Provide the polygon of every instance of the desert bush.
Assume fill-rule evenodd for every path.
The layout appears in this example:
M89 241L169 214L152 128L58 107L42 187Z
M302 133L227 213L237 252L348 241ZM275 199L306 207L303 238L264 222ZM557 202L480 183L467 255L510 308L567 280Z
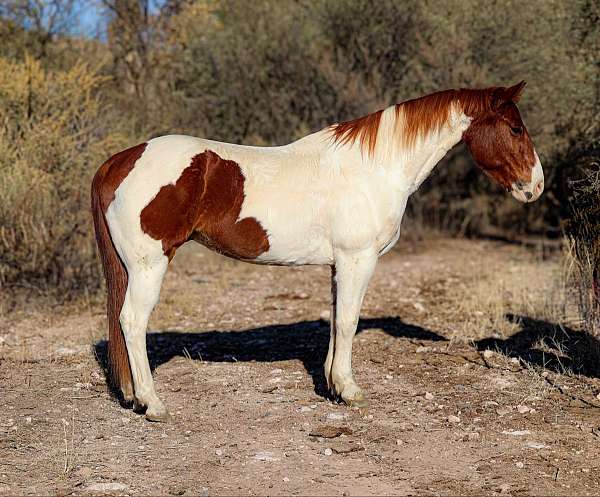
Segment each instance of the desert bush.
M583 149L577 147L565 156L564 160L570 163L572 170L579 167L579 176L570 182L572 193L566 226L567 235L571 243L572 251L576 261L575 284L579 294L580 309L583 320L588 330L594 335L600 335L600 140L596 140Z
M0 198L0 283L4 286L31 286L40 288L73 289L90 282L100 282L100 277L91 234L89 208L89 186L92 173L111 151L124 145L123 136L105 130L102 119L107 117L96 92L102 81L97 72L83 63L77 63L69 71L45 71L38 61L26 56L23 61L0 60Z

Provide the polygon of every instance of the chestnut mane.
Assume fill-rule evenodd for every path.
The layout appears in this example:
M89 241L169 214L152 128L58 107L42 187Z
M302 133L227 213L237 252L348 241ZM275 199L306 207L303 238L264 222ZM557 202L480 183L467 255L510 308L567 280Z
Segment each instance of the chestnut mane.
M401 144L409 149L413 147L418 138L439 130L449 119L452 107L455 103L467 116L473 117L490 108L491 96L494 88L479 90L465 89L453 90L446 90L403 102L395 105L395 116L396 120L395 129ZM360 118L335 124L331 126L334 142L342 144L353 143L358 140L362 149L367 150L370 155L374 153L377 142L377 138L383 109Z

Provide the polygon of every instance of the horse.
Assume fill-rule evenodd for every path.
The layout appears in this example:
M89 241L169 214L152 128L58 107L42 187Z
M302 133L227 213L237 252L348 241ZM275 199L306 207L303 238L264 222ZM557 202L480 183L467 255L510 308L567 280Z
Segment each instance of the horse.
M152 421L167 421L170 415L155 390L146 350L146 330L149 317L158 300L163 278L177 249L190 239L226 256L250 263L292 266L305 265L327 265L331 267L332 303L329 347L323 367L327 386L333 397L351 406L366 406L367 398L352 376L352 346L363 298L379 257L391 249L400 237L400 225L408 200L450 149L463 140L480 169L524 204L536 200L545 188L542 166L517 106L525 85L524 81L513 86L478 89L451 89L408 100L351 121L336 123L284 146L262 147L246 146L181 135L161 136L120 152L108 159L96 172L91 185L91 203L97 244L107 283L108 353L110 380L122 402Z

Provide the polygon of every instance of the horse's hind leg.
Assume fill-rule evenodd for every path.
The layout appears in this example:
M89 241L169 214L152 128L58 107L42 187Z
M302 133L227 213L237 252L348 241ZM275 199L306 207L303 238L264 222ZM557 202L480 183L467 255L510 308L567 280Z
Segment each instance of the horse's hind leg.
M137 265L128 269L128 286L120 316L120 320L124 335L131 368L135 394L135 401L138 408L146 407L146 418L153 421L164 421L168 419L169 415L163 403L156 394L148 359L146 345L146 331L149 318L152 311L158 300L161 286L169 261L164 257L146 266Z

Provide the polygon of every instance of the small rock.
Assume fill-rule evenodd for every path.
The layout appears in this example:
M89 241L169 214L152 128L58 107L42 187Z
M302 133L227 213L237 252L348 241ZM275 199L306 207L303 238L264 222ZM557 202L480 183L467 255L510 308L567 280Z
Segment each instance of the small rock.
M403 445L404 443L401 439L397 439L396 441L396 445Z
M304 413L308 412L312 412L312 409L308 406L302 406L301 408L300 406L299 412Z
M333 452L331 448L326 448L323 450L323 454L326 456L330 456L334 453Z
M127 485L122 484L117 482L104 482L100 483L91 484L84 489L89 492L101 493L114 492L125 491L128 489Z
M216 449L215 452L216 455L220 457L221 456L223 455L223 451L220 449Z
M413 305L417 312L422 313L426 312L425 311L425 308L423 304L419 302L414 302Z
M514 436L522 436L531 435L531 431L529 430L505 430L501 433L504 434Z
M291 480L287 477L283 477L283 482L287 482L286 483L290 481Z
M520 360L518 358L514 357L510 359L510 362L514 364L520 364Z
M524 463L520 461L516 463L516 467L520 469L522 469L524 467Z
M330 319L331 314L330 310L325 310L320 313L320 319L324 321L329 321Z
M433 394L429 392L425 392L425 394L424 396L426 400L432 400L434 399L434 395Z
M512 411L512 408L510 407L502 407L498 409L497 408L496 413L501 417L508 414Z
M267 451L262 451L255 454L254 459L258 460L263 461L271 462L280 460L271 452Z
M463 441L474 441L479 439L480 438L480 434L477 432L470 432L463 437Z
M483 353L484 358L489 359L494 356L494 352L488 349L486 349Z
M449 415L447 418L447 420L448 422L456 424L461 422L460 418L454 415Z
M517 406L517 410L520 414L524 414L527 413L531 411L531 408L525 405L519 405Z
M430 347L424 346L420 346L416 348L416 353L425 353L430 351Z
M345 413L341 413L334 412L327 414L327 419L330 420L342 420L346 418L347 416L347 414Z
M542 443L534 442L528 442L526 445L527 448L536 449L542 449L549 448L549 446Z
M272 369L270 373L273 375L277 375L283 373L283 370L279 368Z

